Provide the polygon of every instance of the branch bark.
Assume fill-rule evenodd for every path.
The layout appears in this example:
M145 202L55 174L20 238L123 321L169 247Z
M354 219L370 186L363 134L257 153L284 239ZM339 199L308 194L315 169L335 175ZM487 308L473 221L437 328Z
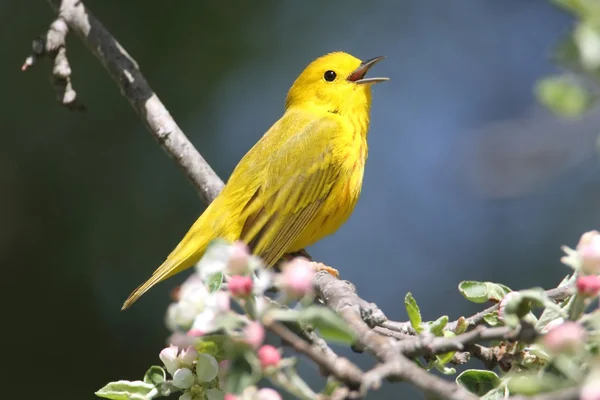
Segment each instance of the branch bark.
M223 182L196 149L182 131L158 97L153 91L140 71L137 63L95 17L80 0L47 0L51 7L58 15L57 21L64 21L72 31L80 38L106 69L129 102L159 144L183 171L196 189L205 204L209 204L218 194L223 186Z

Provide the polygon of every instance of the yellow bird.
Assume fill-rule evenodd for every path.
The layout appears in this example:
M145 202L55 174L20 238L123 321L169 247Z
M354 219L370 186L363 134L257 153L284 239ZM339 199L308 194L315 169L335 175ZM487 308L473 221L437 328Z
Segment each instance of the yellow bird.
M231 241L241 240L248 244L253 253L263 258L267 266L272 266L286 254L296 252L335 232L350 217L361 192L364 168L368 150L367 141L371 102L371 85L389 78L364 78L367 71L384 57L375 57L364 62L345 52L333 52L317 59L308 65L292 85L286 98L284 114L247 153L238 164L222 191L193 225L182 240L150 278L131 293L121 309L126 309L154 285L194 265L202 256L211 240L220 238Z

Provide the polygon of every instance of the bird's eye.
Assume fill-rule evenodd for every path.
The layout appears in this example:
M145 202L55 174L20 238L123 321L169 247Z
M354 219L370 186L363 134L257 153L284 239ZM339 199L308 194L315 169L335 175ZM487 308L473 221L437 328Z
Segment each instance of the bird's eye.
M327 70L324 75L324 79L328 82L331 82L335 80L337 75L334 71L330 70Z

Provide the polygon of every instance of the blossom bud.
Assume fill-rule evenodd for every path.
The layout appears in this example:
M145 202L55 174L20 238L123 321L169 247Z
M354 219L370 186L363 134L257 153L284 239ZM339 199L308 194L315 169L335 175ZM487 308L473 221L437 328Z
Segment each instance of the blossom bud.
M312 281L315 274L315 271L310 262L306 258L298 257L288 263L284 268L282 274L282 283L283 289L288 296L292 298L300 298L311 292L313 287Z
M269 388L261 388L257 393L255 399L258 400L282 400L282 398L278 392L273 389Z
M172 345L160 351L159 357L165 366L169 374L173 375L179 367L179 361L177 358L178 350L177 346Z
M253 284L252 277L248 276L235 275L230 278L228 282L228 288L231 295L237 298L241 298L248 297L252 292Z
M234 394L226 393L224 396L224 400L239 400L240 398Z
M263 345L258 351L258 357L260 361L262 368L265 368L278 365L281 359L281 355L278 350L274 346L268 345Z
M249 344L256 349L260 347L264 340L265 335L265 331L262 325L256 321L252 321L246 325L243 331L244 336L244 340Z
M571 351L578 349L582 345L586 334L584 328L576 322L566 321L566 322L549 330L547 334L543 338L543 345L550 351L556 353Z
M242 275L246 273L248 269L248 262L250 257L250 253L247 245L240 241L237 241L231 245L231 254L228 260L228 270L231 275Z
M591 274L591 275L600 273L600 232L596 231L591 231L583 234L577 246L577 251L581 259L581 269L584 274Z
M173 385L181 389L186 389L192 386L194 383L195 378L191 370L187 368L179 368L173 375Z
M517 292L508 292L502 299L499 304L498 311L498 319L503 322L505 315L505 309L507 304L512 300L516 299L516 298L521 295Z
M182 366L191 367L198 356L198 352L195 348L190 346L191 347L187 347L184 351L182 351L179 357Z
M600 291L600 277L595 275L590 275L586 276L582 276L577 278L576 285L578 293L583 296L589 297L593 297L597 296Z

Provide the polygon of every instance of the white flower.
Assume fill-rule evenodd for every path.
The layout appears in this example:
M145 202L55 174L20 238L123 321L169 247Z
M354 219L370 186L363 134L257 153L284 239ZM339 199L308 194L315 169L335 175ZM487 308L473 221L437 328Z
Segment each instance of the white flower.
M199 382L210 382L215 379L218 373L218 363L214 357L208 354L200 353L199 356L196 367L196 372L197 378Z
M187 368L179 368L173 375L173 385L181 389L186 389L190 387L194 384L195 379L193 374L191 370Z
M196 269L204 282L210 277L217 273L221 272L221 273L225 272L228 266L228 261L233 251L233 247L225 242L221 241L215 241L209 245L207 250L201 259L196 265Z
M178 351L178 347L172 345L167 348L163 349L158 356L165 366L169 374L173 375L179 367L179 361L177 358Z
M269 270L263 269L258 269L254 281L253 289L254 294L258 296L262 296L266 290L272 286L273 278L273 274Z
M214 322L216 315L213 309L206 308L205 310L196 316L191 327L190 332L194 332L199 335L203 335L208 332L212 331L214 327Z
M197 351L194 347L190 346L183 350L179 356L180 361L181 365L187 367L191 367L193 366L193 362L198 358L198 354L199 354Z
M179 400L192 400L192 395L187 390L186 392L182 394L179 398Z

